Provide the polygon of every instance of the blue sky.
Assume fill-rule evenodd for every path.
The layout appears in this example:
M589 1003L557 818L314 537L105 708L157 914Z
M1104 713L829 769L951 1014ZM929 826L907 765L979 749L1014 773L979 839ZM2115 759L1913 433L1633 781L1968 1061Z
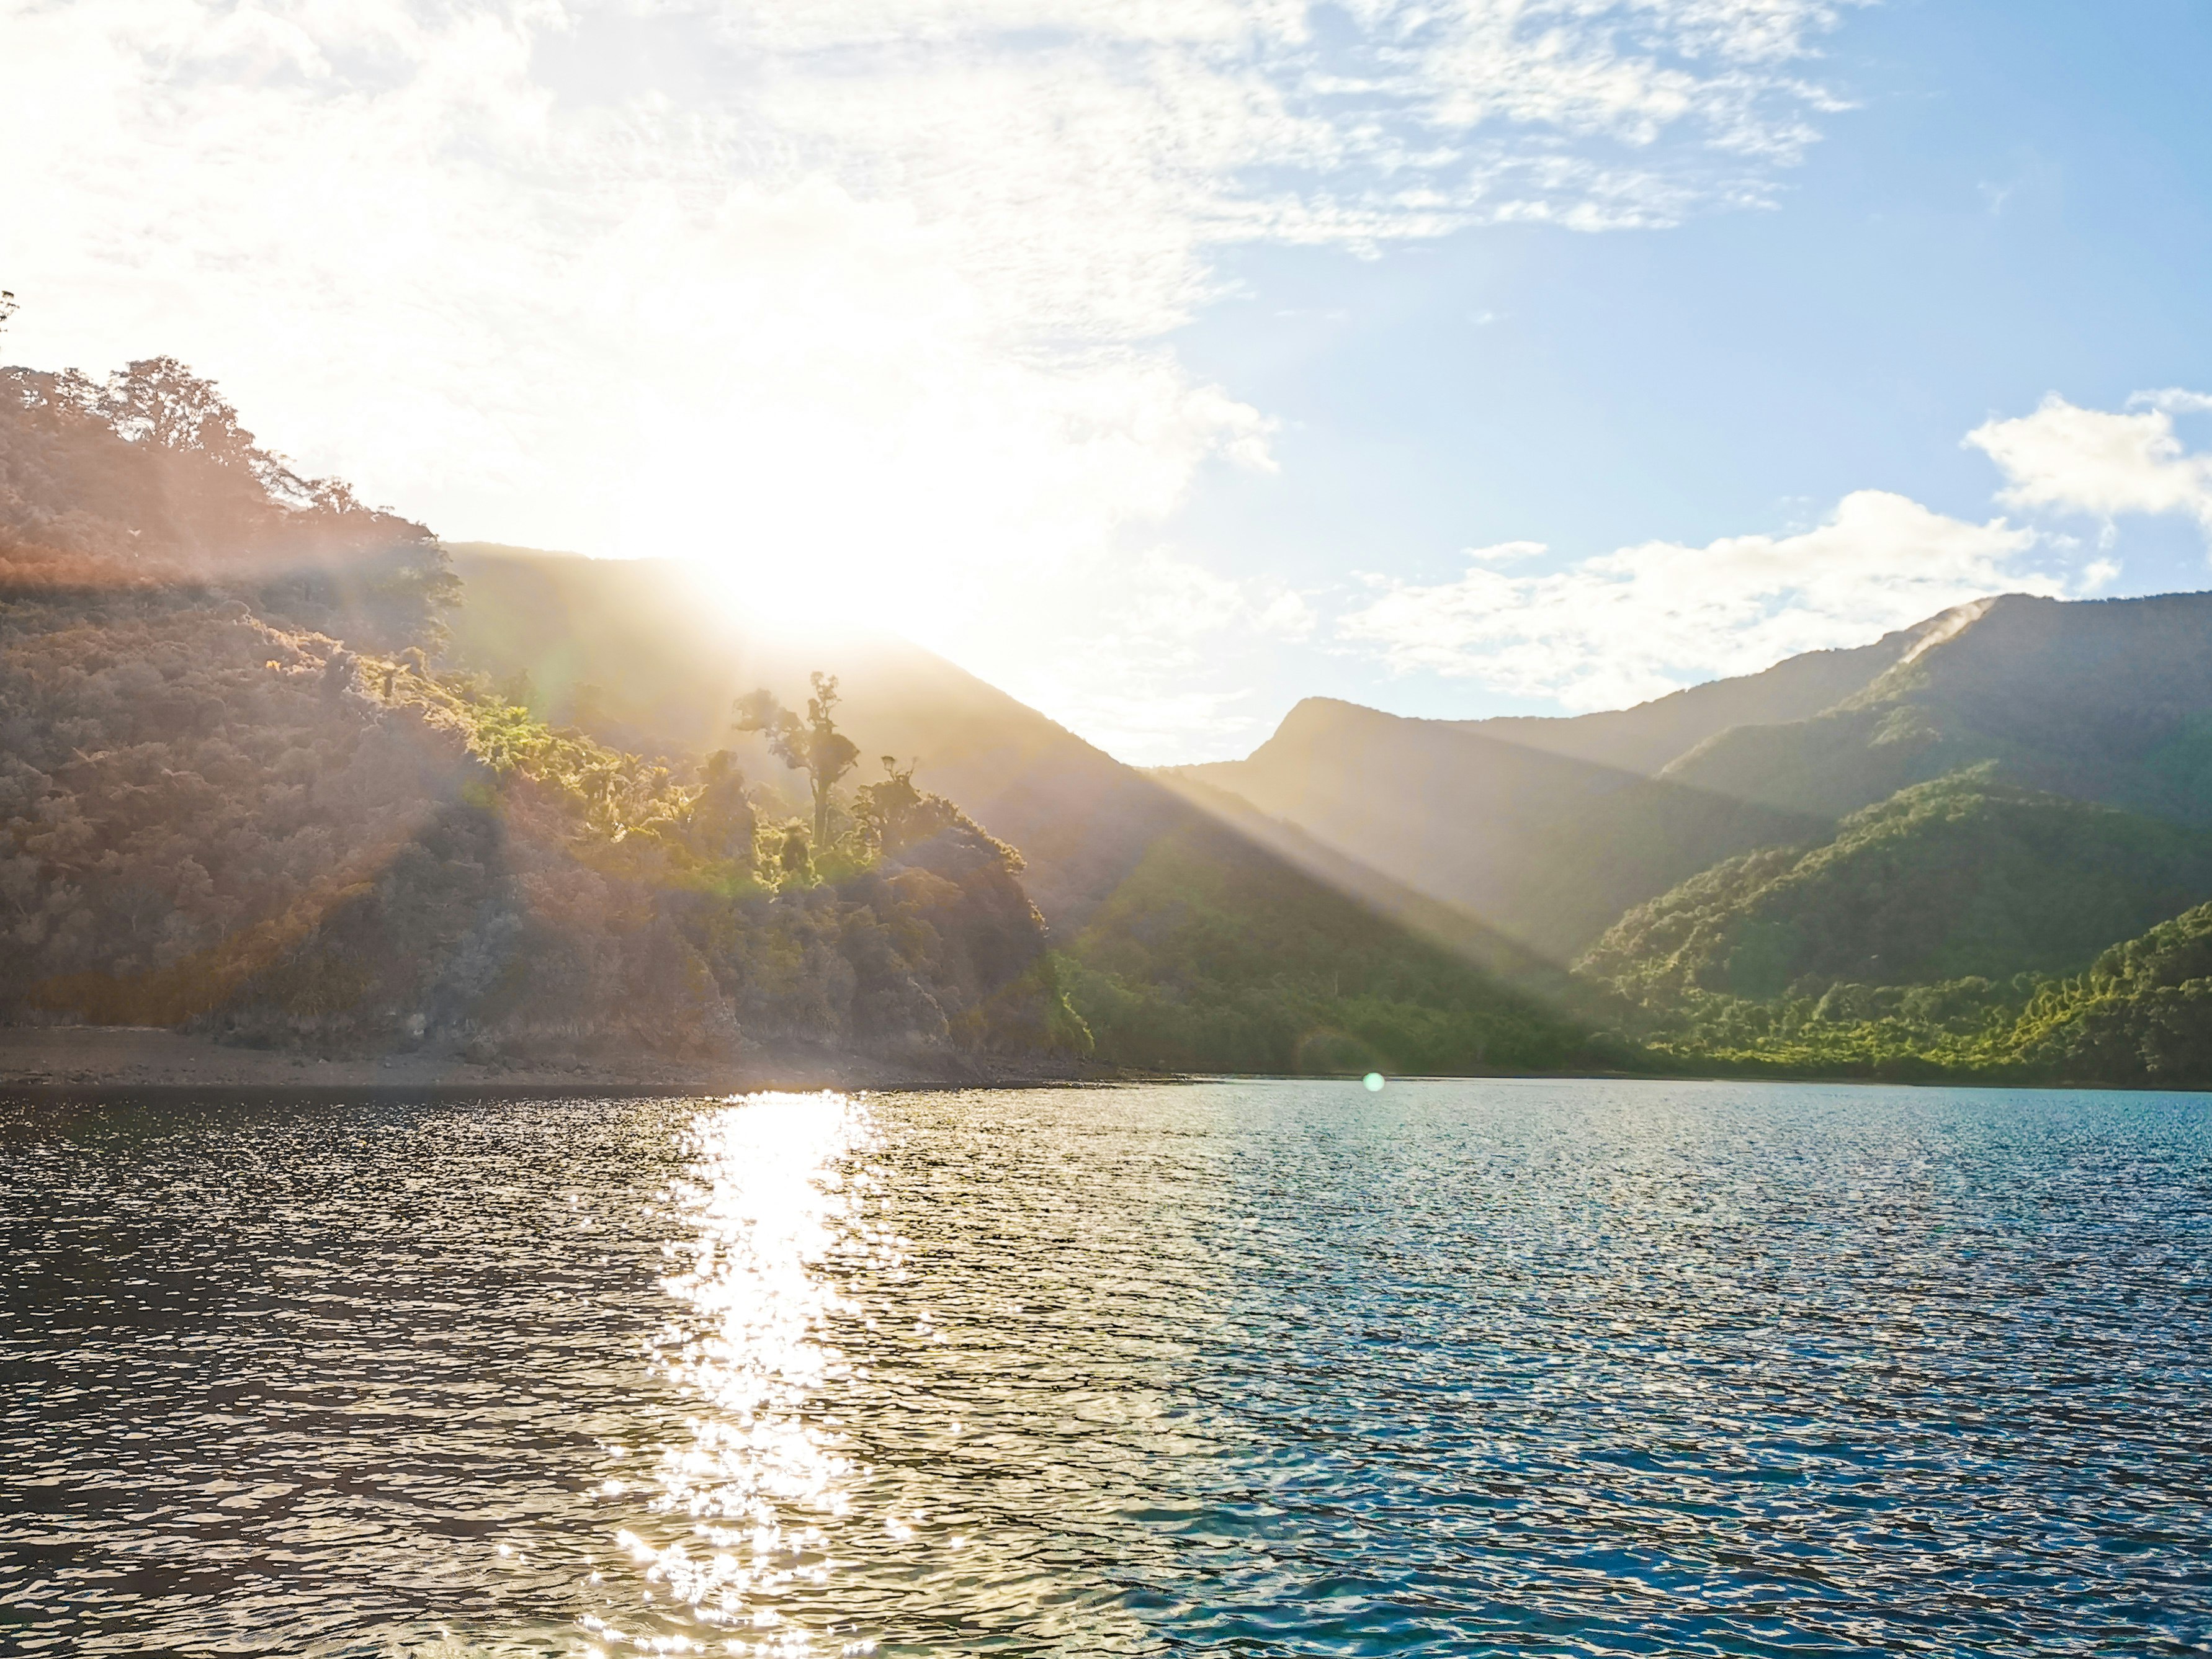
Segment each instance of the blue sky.
M1823 44L1819 72L1856 106L1833 116L1765 210L1705 212L1674 228L1593 236L1544 226L1486 227L1363 261L1340 250L1254 249L1231 263L1242 291L1180 337L1187 359L1281 419L1276 474L1210 471L1172 529L1194 544L1328 584L1352 563L1437 582L1457 573L1462 548L1533 538L1554 550L1545 568L1650 538L1692 543L1808 523L1854 489L1892 489L1964 519L1988 518L2001 477L1962 437L1992 416L2025 414L2054 390L2081 406L2115 410L2143 388L2212 386L2212 6L2167 0L2091 7L2040 0L1893 0L1851 14ZM1271 706L1314 690L1435 717L1553 711L1557 705L1427 672L1378 678L1371 659L1319 650L1254 654ZM2184 515L2129 515L2118 521L2116 595L2209 586L2203 529ZM2179 424L2202 447L2210 423L2200 414Z
M1299 696L1319 692L1438 717L1612 707L1818 646L1849 645L1993 590L2085 597L2205 586L2212 513L2212 332L2204 313L2212 5L1905 0L0 0L0 283L21 298L7 356L95 370L168 352L220 380L265 441L455 538L689 559L733 611L897 627L1133 761L1196 760L1249 750Z

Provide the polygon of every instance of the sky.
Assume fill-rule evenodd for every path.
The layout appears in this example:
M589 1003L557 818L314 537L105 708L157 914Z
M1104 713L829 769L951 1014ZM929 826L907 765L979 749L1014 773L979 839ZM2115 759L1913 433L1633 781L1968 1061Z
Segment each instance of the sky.
M1992 591L2098 598L2208 586L2212 514L2212 6L2197 0L318 0L255 5L177 0L0 0L0 284L21 302L0 356L96 371L167 353L217 380L265 444L458 539L696 560L723 600L750 613L895 627L1140 763L1241 755L1308 694L1448 719L1617 707L1810 648L1854 644Z

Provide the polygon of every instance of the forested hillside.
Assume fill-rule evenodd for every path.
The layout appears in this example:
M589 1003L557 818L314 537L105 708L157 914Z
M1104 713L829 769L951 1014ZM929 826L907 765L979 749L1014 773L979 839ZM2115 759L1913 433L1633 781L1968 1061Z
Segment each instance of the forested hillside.
M1792 1074L2174 1085L2212 1084L2203 953L2212 908L2188 908L2212 891L2212 835L2134 813L1998 784L1987 764L1899 793L1847 819L1834 839L1813 849L1775 848L1729 861L1628 914L1577 966L1622 995L1628 1023L1658 1054L1692 1069L1763 1069Z
M2212 825L2212 593L2190 593L2122 600L2066 602L2014 594L1979 603L1855 695L1810 720L1742 726L1719 734L1669 763L1664 777L1786 810L1839 815L1885 799L1899 788L1988 762L2007 782L2189 823Z
M657 765L542 722L478 678L435 667L442 611L458 594L441 548L422 527L362 508L338 485L305 483L254 444L211 388L159 362L101 383L12 371L0 399L0 890L9 907L0 984L6 1018L183 1025L245 1042L348 1054L437 1047L476 1056L636 1049L701 1054L792 1043L918 1054L1073 1050L1082 1036L1052 986L1042 922L1018 885L1017 855L896 775L851 793L830 845L757 813L744 779L724 756Z
M679 572L474 551L461 569L426 528L363 507L339 483L307 480L258 446L214 388L164 359L100 381L14 370L0 392L0 1018L163 1024L317 1054L447 1053L483 1061L564 1054L880 1054L921 1060L1271 1068L1547 1066L1589 1050L1590 1028L1498 982L1492 970L1378 914L969 677L896 641L850 641L852 681L819 677L801 714L777 703L837 642L748 636ZM1058 953L1024 882L1034 874L1059 926ZM991 813L990 830L930 784L944 781ZM1269 945L1218 951L1224 932ZM1041 854L1032 872L1006 830Z
M2094 1084L2197 1089L2212 1088L2212 905L2207 903L2103 951L2083 971L2065 977L2022 975L2002 982L1979 977L1911 987L1837 981L1819 993L1758 1000L1692 991L1666 1005L1640 1029L1650 1054L1687 1071L1805 1077L1856 1077L1968 1083Z
M843 663L842 720L862 750L920 757L919 775L1024 856L1024 883L1050 926L1071 1006L1090 1024L1101 1060L1132 1066L1273 1070L1540 1068L1586 1048L1597 1021L1561 971L1462 911L1424 899L1369 867L1315 846L1286 844L1277 826L1243 808L1164 787L945 661L900 640L777 638L703 602L698 572L679 565L623 566L508 548L462 547L455 561L472 600L454 616L455 653L504 684L526 687L543 708L632 745L681 748L716 730L733 685L795 677L808 652L836 651ZM779 772L754 738L731 738L751 775L772 783ZM1232 953L1217 948L1230 933L1255 943Z
M2050 1076L2065 1044L2067 1076L2211 1080L2172 1034L2201 1010L2172 986L2136 1000L2090 997L2061 1036L2029 1038L2028 1005L2078 981L2102 951L2212 896L2212 594L2081 605L2008 596L1960 607L1855 652L1813 653L1741 679L1693 688L1633 709L1558 720L1417 721L1333 702L1303 703L1250 758L1180 773L1218 787L1528 942L1568 959L1653 1053L1692 1069L1762 1065L1813 1075L1918 1067L1948 1076ZM2124 1060L2124 1028L2161 1057Z
M1997 783L1987 765L1907 789L1846 819L1835 838L1808 851L1776 848L1729 860L1626 915L1582 961L1583 969L1647 1001L1696 990L1764 999L1840 981L1899 985L2078 970L2112 940L2136 933L2212 893L2212 835L2125 811Z
M2039 989L2011 1034L2020 1066L2033 1073L2063 1079L2203 1086L2212 1083L2212 904L2201 906L2101 954L2084 975Z

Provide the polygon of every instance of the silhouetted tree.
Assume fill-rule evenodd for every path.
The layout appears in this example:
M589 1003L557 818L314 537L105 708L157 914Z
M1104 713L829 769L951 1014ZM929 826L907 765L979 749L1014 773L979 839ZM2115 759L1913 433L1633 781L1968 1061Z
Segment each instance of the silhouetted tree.
M834 709L840 700L837 678L816 671L811 677L813 691L803 719L779 704L771 693L761 689L735 700L733 727L739 732L763 733L771 753L793 769L804 770L809 775L812 801L812 846L828 848L836 784L856 765L860 750L834 726Z
M867 838L882 854L894 856L942 831L962 817L957 808L947 799L921 790L913 781L917 763L910 762L902 769L894 756L880 757L886 775L884 781L857 789L854 811Z
M251 468L259 461L266 471L274 471L232 406L212 381L198 375L175 358L165 356L131 362L122 374L112 376L103 389L100 410L116 433L131 441L151 441L169 450L198 452L226 465Z
M702 784L686 818L687 838L693 849L705 857L751 862L757 817L747 794L744 778L730 751L724 749L709 757L703 769Z

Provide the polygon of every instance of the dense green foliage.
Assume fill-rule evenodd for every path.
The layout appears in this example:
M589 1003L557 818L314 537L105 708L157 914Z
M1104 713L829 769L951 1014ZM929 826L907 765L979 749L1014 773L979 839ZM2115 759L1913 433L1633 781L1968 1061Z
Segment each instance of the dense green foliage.
M1692 1070L1974 1082L2072 1083L2199 1088L2212 1086L2212 905L2207 903L2103 952L2085 973L2058 980L2022 975L2006 985L1979 979L1911 988L1838 984L1816 998L1787 998L1768 1002L1692 994L1671 1011L1650 1042L1655 1056Z
M2043 982L2025 976L2018 982L1996 983L1978 977L1933 985L1899 987L1840 982L1819 994L1759 1000L1692 992L1646 1019L1645 1042L1655 1060L1692 1073L1771 1073L1779 1075L2003 1080L2021 1076L2013 1037L2021 1008Z
M2013 1034L2021 1063L2035 1072L2064 1079L2160 1085L2212 1085L2212 903L2195 908L2102 954L2085 975L2045 988L2031 1000Z
M1687 1070L1984 1081L2161 1083L2212 1082L2212 1000L2207 1000L2212 906L2160 922L2212 894L2212 836L2125 811L2002 785L1987 765L1913 787L1847 819L1832 842L1809 850L1779 848L1729 860L1624 917L1578 967L1625 994L1655 1057Z
M1218 828L1199 823L1164 836L1069 946L1060 974L1073 1006L1091 1029L1099 1058L1137 1066L1212 1071L1454 1073L1530 1070L1622 1063L1626 1052L1596 1037L1589 1028L1500 987L1495 979Z
M1729 860L1624 915L1582 961L1583 969L1647 1002L1698 991L1759 1000L1822 992L1837 981L1899 986L2075 969L2115 939L2129 936L2212 894L2212 835L2106 807L2005 786L1985 767L1909 788L1846 819L1833 839L1808 851L1771 848Z

